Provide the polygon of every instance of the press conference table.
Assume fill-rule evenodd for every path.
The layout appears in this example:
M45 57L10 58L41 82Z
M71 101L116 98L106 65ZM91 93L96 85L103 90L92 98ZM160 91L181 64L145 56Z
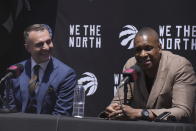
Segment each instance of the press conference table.
M97 118L83 118L83 119L68 117L60 116L44 115L32 114L16 113L12 113L10 114L0 114L0 131L196 131L196 126L195 124L175 123L156 122L138 121L123 121L105 120Z

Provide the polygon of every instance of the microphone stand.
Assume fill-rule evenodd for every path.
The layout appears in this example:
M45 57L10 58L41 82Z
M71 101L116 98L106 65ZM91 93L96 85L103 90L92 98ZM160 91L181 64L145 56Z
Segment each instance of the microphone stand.
M9 80L7 79L3 80L5 81L1 81L0 86L0 88L3 88L2 92L0 96L0 100L2 103L1 107L0 108L0 113L13 113L17 111L15 111L10 109L8 102L9 102L9 90L11 89L11 85ZM4 95L2 98L2 93ZM4 86L4 87L1 86L5 85Z
M127 105L128 101L127 103L127 98L128 88L126 82L124 85L124 104Z
M118 89L117 93L119 101L120 106L122 107L123 106L122 102L120 98L119 89L123 87L124 85L124 104L128 103L127 102L127 95L128 89L126 85L129 80L129 77L126 77L123 81L122 80L118 86L117 87L117 91Z
M131 80L129 79L131 78L127 77L118 85L117 89L122 88L124 85L124 105L127 105L128 103L127 98L128 88L127 83ZM122 106L122 104L120 99L120 95L119 92L117 92L118 94L119 101Z

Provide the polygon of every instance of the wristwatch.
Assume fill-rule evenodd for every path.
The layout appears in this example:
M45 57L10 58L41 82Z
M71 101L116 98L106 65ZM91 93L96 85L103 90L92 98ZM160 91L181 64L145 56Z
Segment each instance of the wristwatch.
M142 109L141 115L141 119L144 120L149 120L149 111L146 109Z

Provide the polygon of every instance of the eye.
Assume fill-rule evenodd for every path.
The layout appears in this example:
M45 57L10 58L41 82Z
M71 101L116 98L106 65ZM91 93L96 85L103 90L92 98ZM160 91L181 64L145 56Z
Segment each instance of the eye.
M35 46L36 47L42 47L44 44L44 42L38 42L40 43L36 43Z
M37 48L42 47L43 47L45 43L48 45L52 42L51 39L49 39L43 42L35 43L35 47L39 47Z
M50 39L45 42L49 45L51 43L51 39Z
M144 49L146 51L150 51L155 47L149 46L145 46Z
M142 48L139 47L135 47L134 49L136 54L137 53L141 52Z

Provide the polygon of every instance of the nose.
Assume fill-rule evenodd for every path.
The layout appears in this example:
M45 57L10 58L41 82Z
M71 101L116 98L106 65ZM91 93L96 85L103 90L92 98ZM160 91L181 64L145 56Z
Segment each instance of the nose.
M44 41L43 49L49 50L48 49L50 48L48 44L45 42Z
M144 50L142 50L140 54L140 57L144 57L148 56L147 52Z
M52 42L50 43L44 42L44 44L42 48L42 49L49 50L51 48L53 48L53 43Z

